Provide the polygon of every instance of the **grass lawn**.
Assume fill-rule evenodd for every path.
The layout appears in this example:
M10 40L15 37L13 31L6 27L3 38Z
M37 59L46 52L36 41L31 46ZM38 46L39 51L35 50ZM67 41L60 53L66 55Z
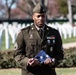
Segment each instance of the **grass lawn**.
M76 37L72 37L72 38L63 39L62 37L63 44L64 43L76 42Z
M76 75L76 68L56 68L56 71L57 75ZM19 69L0 69L0 75L21 75L21 70Z
M21 75L21 70L19 69L0 69L0 75Z
M76 68L58 68L56 69L57 75L76 75Z

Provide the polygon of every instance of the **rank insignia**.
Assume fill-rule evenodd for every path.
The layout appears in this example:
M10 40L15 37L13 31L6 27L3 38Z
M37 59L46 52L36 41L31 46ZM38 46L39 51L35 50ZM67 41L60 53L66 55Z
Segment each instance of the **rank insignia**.
M17 41L14 46L14 50L17 50L18 48L18 46Z
M30 35L30 39L33 39L33 35L31 33Z

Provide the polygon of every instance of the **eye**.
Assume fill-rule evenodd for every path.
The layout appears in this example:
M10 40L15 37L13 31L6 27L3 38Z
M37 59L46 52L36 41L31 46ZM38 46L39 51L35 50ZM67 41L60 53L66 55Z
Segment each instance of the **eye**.
M39 18L40 16L41 15L36 16Z
M46 15L42 15L43 19L45 16Z
M37 15L37 18L42 17L40 18L45 18L45 15Z

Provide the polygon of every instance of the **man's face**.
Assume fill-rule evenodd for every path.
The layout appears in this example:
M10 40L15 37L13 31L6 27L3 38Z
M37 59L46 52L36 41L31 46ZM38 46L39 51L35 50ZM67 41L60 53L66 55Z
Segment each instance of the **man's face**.
M40 28L44 26L46 19L46 14L44 13L35 13L33 14L33 18L35 25L36 25Z

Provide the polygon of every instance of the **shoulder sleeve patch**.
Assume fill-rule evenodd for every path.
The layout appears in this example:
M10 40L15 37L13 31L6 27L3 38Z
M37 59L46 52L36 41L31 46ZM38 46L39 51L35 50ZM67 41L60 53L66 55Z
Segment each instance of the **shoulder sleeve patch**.
M17 50L18 48L18 46L17 41L14 46L14 50Z

